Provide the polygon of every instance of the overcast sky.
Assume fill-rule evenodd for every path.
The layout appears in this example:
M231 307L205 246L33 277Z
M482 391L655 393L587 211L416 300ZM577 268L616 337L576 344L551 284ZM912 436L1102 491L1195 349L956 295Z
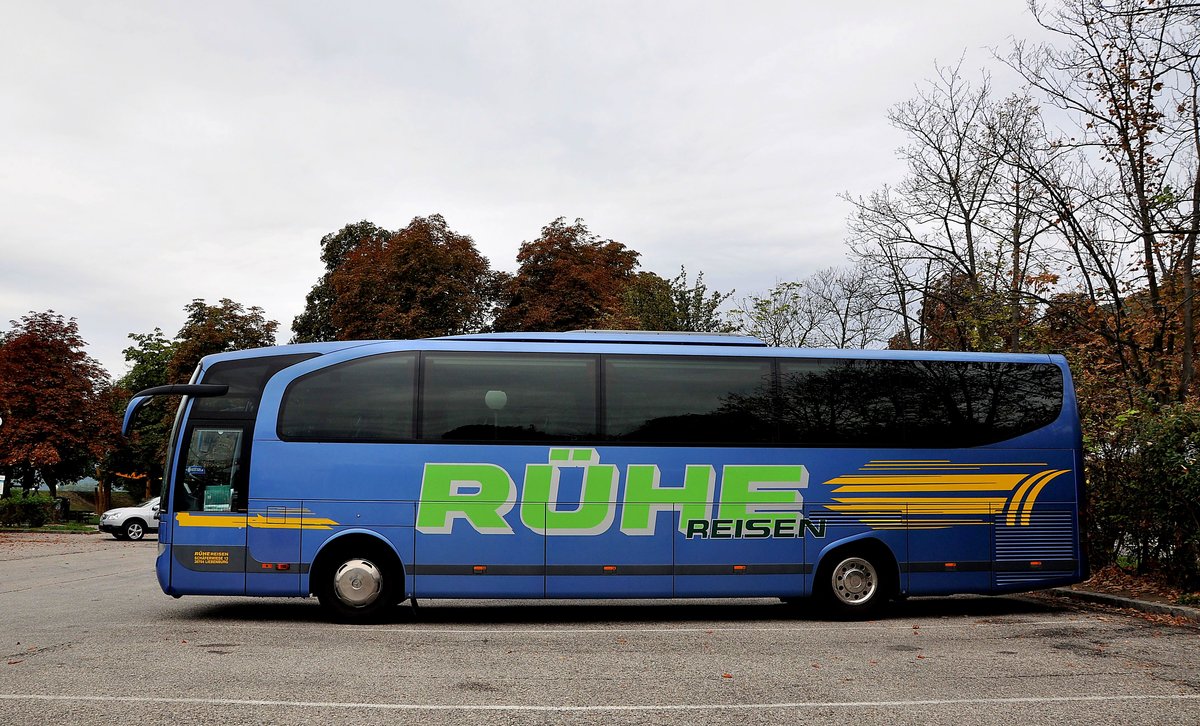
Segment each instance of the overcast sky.
M683 263L691 273L703 271L711 288L752 294L844 260L845 190L861 195L903 174L894 152L904 139L887 125L887 108L909 97L937 62L992 69L1001 86L1007 77L988 51L1015 38L1041 38L1022 0L861 0L855 3L545 2L400 3L202 2L22 3L6 1L0 35L0 326L30 311L51 309L77 320L90 351L115 377L123 374L128 332L178 331L189 300L227 298L264 308L286 343L307 291L320 275L319 238L361 218L395 230L415 216L442 213L453 230L470 235L495 268L514 270L517 248L555 217L583 218L593 232L641 252L643 268L671 277Z

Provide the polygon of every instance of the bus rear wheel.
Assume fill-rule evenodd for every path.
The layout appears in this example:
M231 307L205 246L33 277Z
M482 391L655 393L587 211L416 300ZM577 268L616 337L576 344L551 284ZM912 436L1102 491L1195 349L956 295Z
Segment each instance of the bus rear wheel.
M885 564L886 557L869 550L833 553L827 565L822 566L815 583L816 593L827 610L837 617L855 619L862 619L877 615L884 607L895 590Z
M396 558L381 545L342 546L322 560L313 572L313 590L325 610L336 620L343 622L371 622L377 620L397 604L402 594L402 568Z

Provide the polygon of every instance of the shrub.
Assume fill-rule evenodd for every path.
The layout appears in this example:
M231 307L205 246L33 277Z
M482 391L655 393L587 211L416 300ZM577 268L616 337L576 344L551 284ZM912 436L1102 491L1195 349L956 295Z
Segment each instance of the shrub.
M1135 564L1140 572L1159 567L1183 587L1200 586L1200 408L1179 404L1170 406L1127 411L1093 428L1087 447L1091 554L1093 567L1124 559Z
M7 526L16 526L27 525L31 527L40 527L50 521L53 511L53 500L48 494L26 494L22 492L16 492L9 497L0 500L0 525Z

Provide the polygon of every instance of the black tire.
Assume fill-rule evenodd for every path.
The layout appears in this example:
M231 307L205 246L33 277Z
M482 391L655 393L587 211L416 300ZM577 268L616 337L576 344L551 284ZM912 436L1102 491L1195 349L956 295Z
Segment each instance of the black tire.
M122 541L127 539L123 532L112 532L112 537L116 540Z
M842 549L827 555L818 572L814 584L814 593L824 609L834 616L843 619L867 619L878 615L886 607L888 600L896 593L892 562L877 548Z
M131 519L125 523L121 533L124 539L135 541L139 541L144 538L146 531L146 527L145 523L138 519Z
M336 548L323 556L313 569L311 588L325 610L335 621L351 623L375 622L393 610L403 596L403 567L392 551L383 544L359 540Z

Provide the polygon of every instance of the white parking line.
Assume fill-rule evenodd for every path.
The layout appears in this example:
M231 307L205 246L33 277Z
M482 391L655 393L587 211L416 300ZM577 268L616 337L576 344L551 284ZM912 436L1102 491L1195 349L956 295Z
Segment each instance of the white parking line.
M786 703L621 705L577 706L420 704L265 700L249 699L183 698L120 696L88 696L25 694L0 694L1 701L82 702L235 706L262 706L303 708L408 711L523 712L660 712L764 710L835 708L903 708L933 706L955 706L1117 702L1128 701L1200 701L1200 694L1151 695L1145 694L1045 697L1033 697L831 702L790 702Z

